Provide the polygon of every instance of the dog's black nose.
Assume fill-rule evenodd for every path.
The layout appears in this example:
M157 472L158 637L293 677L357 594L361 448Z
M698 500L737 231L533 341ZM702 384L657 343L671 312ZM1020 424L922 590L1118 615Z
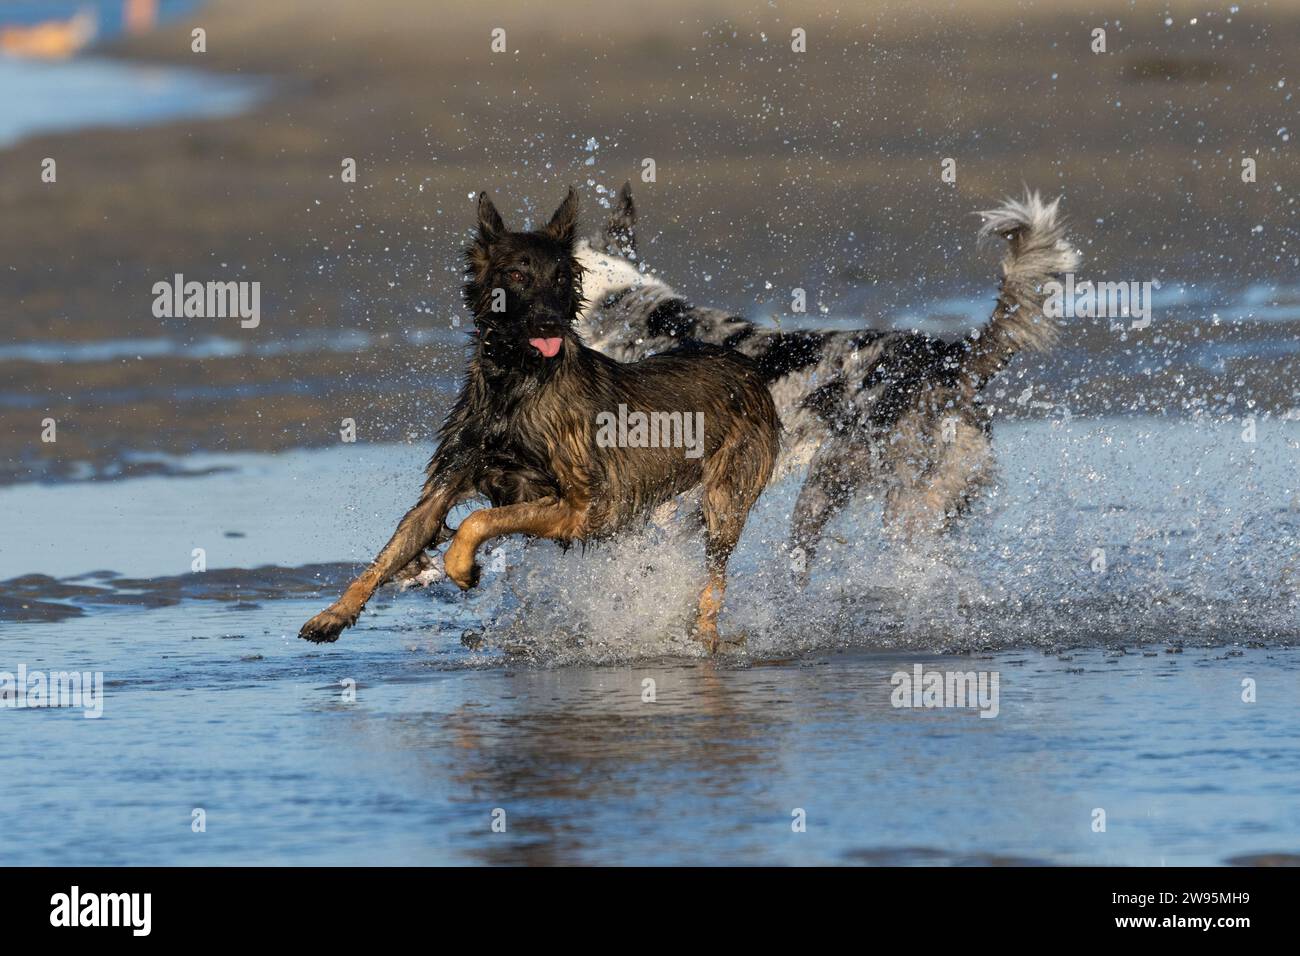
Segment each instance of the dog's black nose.
M528 326L531 333L553 335L562 334L564 330L568 328L570 324L569 318L563 313L548 310L535 312L529 317Z

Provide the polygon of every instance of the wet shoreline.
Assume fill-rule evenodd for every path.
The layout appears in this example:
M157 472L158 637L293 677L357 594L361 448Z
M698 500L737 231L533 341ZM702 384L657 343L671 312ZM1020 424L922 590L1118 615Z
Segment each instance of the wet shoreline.
M731 13L687 3L651 32L595 8L587 35L557 35L537 8L518 11L519 58L492 60L484 43L491 16L468 6L451 22L418 4L389 0L356 12L288 0L314 26L303 33L252 4L203 7L144 36L115 40L96 52L125 62L197 66L234 78L273 77L271 95L240 116L34 137L7 151L0 178L8 228L0 234L0 290L9 304L0 364L0 482L114 476L128 454L325 447L344 416L366 421L369 436L388 441L430 436L463 360L457 257L470 221L469 196L489 187L513 220L536 214L531 205L570 182L582 187L588 228L602 221L604 200L652 150L675 158L667 174L638 188L644 258L692 301L792 323L789 290L807 289L810 309L865 326L904 324L955 335L984 321L997 283L996 255L975 245L973 212L1028 184L1060 194L1090 278L1161 281L1167 295L1148 329L1117 338L1104 323L1079 323L1047 366L1022 360L989 398L999 419L1049 414L1035 402L1087 416L1125 408L1228 416L1298 407L1293 253L1278 185L1295 179L1296 154L1279 137L1290 96L1277 55L1300 36L1300 16L1243 12L1219 26L1226 46L1207 50L1199 30L1136 18L1110 60L1060 44L1075 20L1050 6L979 4L957 20L901 9L866 24L811 4L829 19L817 53L779 84L757 82L781 67L772 10L743 30L718 29ZM251 336L211 321L157 320L150 312L152 283L177 272L202 278L243 276L261 282L266 322ZM1201 131L1204 173L1190 181L1162 176L1169 137L1162 116L1200 111L1209 91L1216 123ZM1248 143L1260 151L1265 178L1251 191L1208 172L1219 157ZM947 185L925 171L950 150L965 156L958 182ZM918 85L908 65L954 54L947 73ZM969 91L1029 85L1011 122L1002 98ZM214 41L201 59L189 51L188 29L200 20ZM622 105L650 90L660 106L631 122ZM42 157L63 158L57 189L38 182ZM340 156L357 158L362 175L353 189L338 181ZM41 420L62 422L60 446L41 445ZM534 87L539 46L557 83ZM1088 137L1062 136L1062 115L1090 125ZM1282 321L1254 293L1277 287ZM520 88L533 88L526 115L554 118L521 123ZM1113 103L1124 102L1134 122L1114 123ZM1243 74L1231 57L1246 49L1255 67ZM939 119L934 102L960 104Z
M359 423L368 441L420 440L430 444L454 393L470 338L463 329L421 329L382 338L357 331L320 342L156 339L133 352L131 340L80 346L50 343L1 347L0 432L18 439L15 454L0 463L0 485L29 481L109 480L147 473L184 474L148 460L200 451L276 451L327 447L337 442L339 421L346 416ZM1160 318L1142 331L1117 330L1110 319L1071 319L1056 351L1045 357L1023 357L980 396L995 424L1044 419L1103 418L1121 411L1161 415L1173 421L1203 418L1225 422L1298 418L1300 409L1300 322L1286 314L1273 320ZM30 440L46 415L60 423L59 444L46 445ZM855 320L803 317L785 326L845 327ZM947 317L941 322L946 338L962 333ZM1284 302L1283 310L1295 308L1287 293L1272 301ZM237 427L252 416L258 428Z

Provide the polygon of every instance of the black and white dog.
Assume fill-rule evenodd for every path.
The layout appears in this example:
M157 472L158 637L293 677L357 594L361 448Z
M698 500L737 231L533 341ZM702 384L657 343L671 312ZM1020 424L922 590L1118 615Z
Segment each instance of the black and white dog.
M755 361L772 393L787 436L775 474L785 474L806 463L809 470L794 508L791 544L800 571L810 566L825 523L861 491L883 494L886 528L905 537L944 529L994 476L989 413L976 402L979 391L1022 349L1045 351L1057 339L1058 327L1043 314L1044 284L1076 269L1078 255L1067 243L1056 202L1045 204L1036 193L983 213L982 237L998 235L1008 242L1000 292L988 323L953 343L912 331L796 331L760 326L724 310L693 305L639 263L635 238L636 215L629 184L624 186L615 202L609 223L600 235L579 244L575 254L582 267L585 306L578 315L578 332L588 345L622 362L632 362L688 342L714 343L736 349Z

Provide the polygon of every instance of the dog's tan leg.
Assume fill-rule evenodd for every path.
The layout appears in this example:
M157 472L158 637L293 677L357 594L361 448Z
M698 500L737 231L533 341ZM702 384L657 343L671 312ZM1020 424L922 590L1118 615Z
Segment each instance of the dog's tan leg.
M705 466L700 506L705 526L709 580L700 594L694 636L703 643L711 654L716 653L721 642L717 624L725 592L727 563L741 536L750 510L770 477L777 449L775 432L751 434L752 423L747 422L726 438ZM744 636L738 636L729 643L743 644Z
M391 578L427 547L436 540L443 528L443 523L448 511L463 497L448 486L441 486L424 493L418 503L403 517L391 539L367 569L353 581L337 601L303 625L299 637L319 643L335 641L343 629L352 625L376 589Z
M476 587L480 571L475 559L478 548L489 539L515 534L524 534L542 538L569 540L582 537L587 510L585 504L577 505L553 497L536 501L474 511L460 524L444 556L444 568L448 577L462 589Z
M722 607L725 591L725 571L710 571L708 582L699 595L697 615L693 633L697 640L702 642L710 654L716 654L721 639L717 627L717 620Z

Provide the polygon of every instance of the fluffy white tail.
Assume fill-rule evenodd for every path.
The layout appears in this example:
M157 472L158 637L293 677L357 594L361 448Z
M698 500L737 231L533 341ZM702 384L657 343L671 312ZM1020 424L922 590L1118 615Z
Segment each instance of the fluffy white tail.
M978 213L985 219L980 230L981 239L997 234L1009 242L1009 250L1002 262L1003 279L998 300L988 324L968 338L963 368L980 386L998 373L1021 348L1045 352L1058 338L1059 330L1055 322L1043 314L1046 283L1074 270L1078 264L1078 253L1066 242L1064 224L1058 214L1058 200L1046 205L1037 192L1027 192L1023 200L1007 200L998 208Z

